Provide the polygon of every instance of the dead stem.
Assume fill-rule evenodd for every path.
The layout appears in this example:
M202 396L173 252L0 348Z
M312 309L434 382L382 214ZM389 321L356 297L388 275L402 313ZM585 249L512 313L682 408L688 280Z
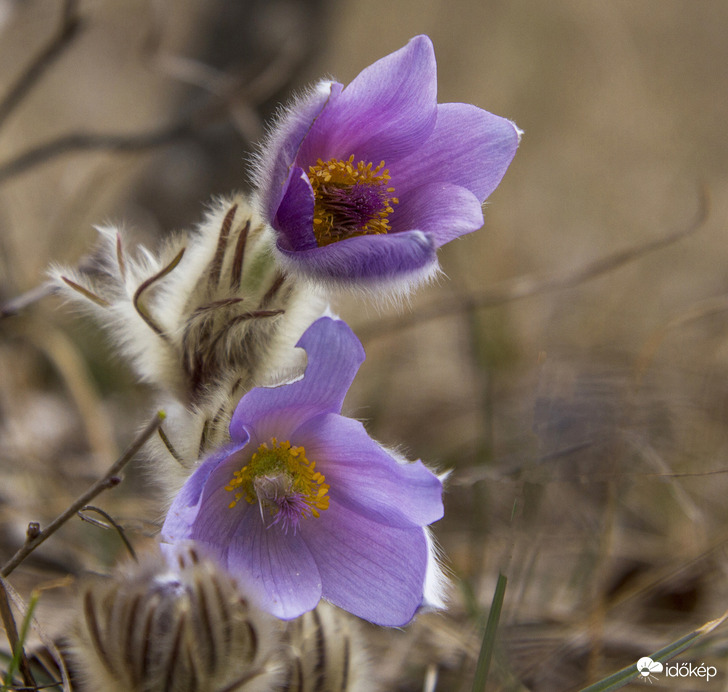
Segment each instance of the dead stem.
M22 294L12 298L0 306L0 319L14 316L20 313L21 311L45 297L51 295L56 292L56 288L53 282L47 281Z
M95 483L72 504L33 539L27 541L3 567L0 571L1 577L6 577L10 574L42 543L60 528L63 524L103 491L118 484L120 480L118 475L123 468L136 454L158 429L165 417L164 413L160 411L130 445L111 467L105 475Z
M56 31L47 44L16 80L0 103L0 127L37 83L44 73L70 44L77 35L82 23L77 13L77 0L66 0L61 13L60 24Z
M57 157L76 152L91 151L110 151L121 153L138 152L169 144L194 133L198 130L193 118L183 118L178 122L136 135L98 134L83 132L70 133L32 147L4 163L0 167L0 183Z
M124 544L131 557L136 561L138 561L137 555L122 526L105 511L98 507L91 505L87 505L78 512L78 517L83 521L87 522L104 529L113 528L117 533ZM105 523L87 516L83 513L91 511L95 512L102 516L108 523Z
M588 263L570 272L556 274L542 278L529 276L512 278L489 290L469 296L459 296L427 307L409 315L397 315L391 318L382 319L358 329L357 333L363 341L396 332L435 319L464 311L493 307L525 298L550 292L575 287L619 268L646 255L666 247L690 235L699 229L707 219L709 211L708 190L702 190L699 208L694 218L689 224L661 237L638 246L616 252Z
M0 183L53 159L68 154L87 151L110 151L118 153L129 153L140 152L163 146L194 135L208 125L220 120L227 107L225 102L211 101L193 109L169 124L132 135L120 134L106 134L83 132L71 132L30 148L0 165Z

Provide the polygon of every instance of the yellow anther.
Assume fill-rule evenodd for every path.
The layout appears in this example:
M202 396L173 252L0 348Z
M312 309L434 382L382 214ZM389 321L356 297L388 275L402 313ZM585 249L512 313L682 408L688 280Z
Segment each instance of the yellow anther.
M237 491L229 505L230 510L243 498L250 504L258 503L261 507L266 507L272 515L276 515L287 499L294 498L302 508L301 517L310 516L319 517L319 510L329 509L328 491L330 487L325 481L324 475L315 469L316 462L307 460L303 446L292 446L290 441L279 442L273 437L270 442L261 444L248 463L240 469L233 472L233 476L224 489L228 491Z
M374 168L372 162L359 161L355 163L355 156L351 155L346 159L317 160L316 164L309 167L308 175L314 194L314 233L319 247L352 237L364 235L385 234L392 230L387 218L394 210L392 205L397 204L399 199L390 196L396 189L384 186L391 178L383 160Z

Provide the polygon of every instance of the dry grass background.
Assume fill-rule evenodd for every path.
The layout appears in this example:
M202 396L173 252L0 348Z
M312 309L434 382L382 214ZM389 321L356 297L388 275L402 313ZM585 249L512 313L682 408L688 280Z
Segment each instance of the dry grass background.
M345 301L338 308L363 339L369 357L349 399L349 412L367 419L373 436L452 471L444 519L435 529L456 579L449 613L422 617L407 632L372 633L386 690L417 690L436 676L438 690L468 690L479 643L478 628L501 570L509 577L491 690L574 690L663 646L728 609L726 499L728 492L728 252L725 223L728 206L728 4L715 1L452 0L334 1L82 0L82 28L0 127L0 300L9 300L41 283L49 261L76 263L94 240L93 224L122 219L144 243L197 221L209 196L247 186L245 154L261 133L263 119L292 91L327 73L347 82L363 67L422 32L432 36L438 59L440 101L467 101L515 120L526 133L514 163L487 206L485 229L445 247L441 261L448 278L418 293L403 317ZM52 297L0 322L0 547L8 558L21 542L28 521L48 522L105 469L148 417L149 395L114 358L97 328L73 317ZM67 574L106 569L124 551L115 538L97 527L72 521L12 577L21 593ZM62 3L50 0L0 1L0 96L6 92L56 30ZM188 128L168 143L123 153L105 150L69 151L18 173L5 165L23 152L67 133L109 133L133 138L182 120ZM128 472L124 485L98 500L141 543L160 519L157 498L144 482L143 459ZM679 658L717 666L719 677L694 689L728 690L728 633L720 629L703 647ZM57 586L41 599L40 617L51 631L66 622L69 586ZM667 246L639 255L630 251L684 229L693 231ZM620 251L624 261L599 274L581 269ZM711 200L704 221L695 229L705 188ZM689 689L661 682L650 689Z

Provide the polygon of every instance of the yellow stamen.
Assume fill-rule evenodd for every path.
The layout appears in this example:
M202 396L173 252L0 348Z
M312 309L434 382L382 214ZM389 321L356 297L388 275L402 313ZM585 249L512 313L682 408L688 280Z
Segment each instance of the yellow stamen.
M283 501L294 496L298 502L303 504L302 516L320 516L319 510L326 510L329 506L328 486L322 473L316 470L316 462L307 460L303 446L292 446L289 440L279 443L276 438L272 438L270 447L267 443L262 443L251 458L249 463L234 473L225 490L235 493L233 501L228 505L231 509L243 498L250 504L259 503L262 509L264 504L273 515L277 514Z
M371 162L358 161L355 165L353 154L347 160L333 159L325 162L318 158L316 165L309 167L308 176L314 192L314 208L313 229L318 245L323 246L352 237L364 235L385 234L392 230L387 217L394 211L393 206L400 201L393 195L395 188L386 185L391 178L383 160L375 168Z

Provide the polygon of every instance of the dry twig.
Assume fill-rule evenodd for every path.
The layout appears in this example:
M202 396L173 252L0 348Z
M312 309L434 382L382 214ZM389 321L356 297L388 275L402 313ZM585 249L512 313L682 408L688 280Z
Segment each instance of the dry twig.
M113 528L119 536L126 548L132 558L137 562L137 555L131 543L127 537L123 527L110 515L105 511L98 507L91 505L87 505L78 512L78 516L81 520L105 529ZM107 523L89 517L83 513L90 511L96 512L106 519Z
M37 286L32 289L9 300L0 306L0 319L14 316L18 314L26 308L45 297L53 294L56 290L53 282L47 281Z
M105 475L95 483L42 531L33 535L0 570L1 577L6 577L16 568L42 543L54 533L69 519L73 516L104 490L116 486L121 480L118 475L126 464L132 459L148 440L151 436L155 434L165 417L164 413L160 411L130 445L111 467Z
M709 203L707 191L703 191L699 209L694 220L687 225L664 236L635 247L613 253L582 266L570 272L556 274L542 278L530 276L517 277L489 290L469 296L457 296L430 306L405 316L401 315L379 320L358 330L360 337L364 340L396 332L428 321L460 312L492 307L533 296L574 287L608 273L655 251L666 247L690 235L699 229L708 217Z
M0 127L37 83L41 77L60 55L71 43L81 26L81 20L77 13L77 0L65 0L58 29L47 44L16 80L0 103Z

